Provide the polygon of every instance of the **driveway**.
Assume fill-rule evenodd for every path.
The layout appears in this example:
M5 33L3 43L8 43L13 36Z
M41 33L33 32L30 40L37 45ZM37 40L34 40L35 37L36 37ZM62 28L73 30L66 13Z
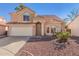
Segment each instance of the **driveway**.
M0 38L0 57L1 55L4 56L8 56L6 55L11 56L12 56L16 54L24 45L25 43L30 42L34 42L39 41L37 42L42 41L50 41L51 39L51 37L46 36L42 37L41 36L37 36L33 37L35 36L31 37L26 37L20 36L18 37L10 37ZM52 39L53 39L54 38L52 38Z
M7 37L5 38L1 38L0 41L0 57L1 55L4 56L12 56L16 54L22 46L26 43L29 38L30 37Z

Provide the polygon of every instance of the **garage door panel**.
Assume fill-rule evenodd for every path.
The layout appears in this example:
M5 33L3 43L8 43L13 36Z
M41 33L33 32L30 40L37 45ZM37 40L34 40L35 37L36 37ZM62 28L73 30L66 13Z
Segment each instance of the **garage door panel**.
M32 36L33 35L32 28L33 27L12 27L9 33L11 37L12 36Z

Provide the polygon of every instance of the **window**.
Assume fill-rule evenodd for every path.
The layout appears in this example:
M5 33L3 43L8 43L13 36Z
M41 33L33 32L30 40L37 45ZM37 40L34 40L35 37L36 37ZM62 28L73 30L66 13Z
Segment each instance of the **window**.
M61 32L61 28L57 27L57 32Z
M57 32L56 31L56 26L52 26L51 29L51 33Z
M49 27L47 27L47 33L49 33Z
M23 20L25 21L29 21L29 17L30 19L29 15L23 15Z
M54 31L52 27L51 29L51 33L55 32Z
M28 13L24 13L23 16L23 21L29 21L30 19L30 14Z

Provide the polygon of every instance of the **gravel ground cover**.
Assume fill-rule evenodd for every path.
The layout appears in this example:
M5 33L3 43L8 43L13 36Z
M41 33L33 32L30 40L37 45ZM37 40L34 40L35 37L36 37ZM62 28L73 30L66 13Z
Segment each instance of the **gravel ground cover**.
M62 48L60 48L56 47L61 44L56 45L58 44L55 44L56 40L46 41L30 42L27 42L18 52L17 54L16 52L16 56L79 56L79 44L75 42L77 41L75 40L69 39L68 43L69 41L69 44L66 43L64 47L64 44Z

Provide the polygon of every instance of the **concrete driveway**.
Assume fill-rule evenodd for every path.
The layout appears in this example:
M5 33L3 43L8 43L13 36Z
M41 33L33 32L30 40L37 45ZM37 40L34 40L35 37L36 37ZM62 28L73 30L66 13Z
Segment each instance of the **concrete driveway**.
M29 37L8 37L0 39L0 56L11 56L15 55L24 44L28 41Z

